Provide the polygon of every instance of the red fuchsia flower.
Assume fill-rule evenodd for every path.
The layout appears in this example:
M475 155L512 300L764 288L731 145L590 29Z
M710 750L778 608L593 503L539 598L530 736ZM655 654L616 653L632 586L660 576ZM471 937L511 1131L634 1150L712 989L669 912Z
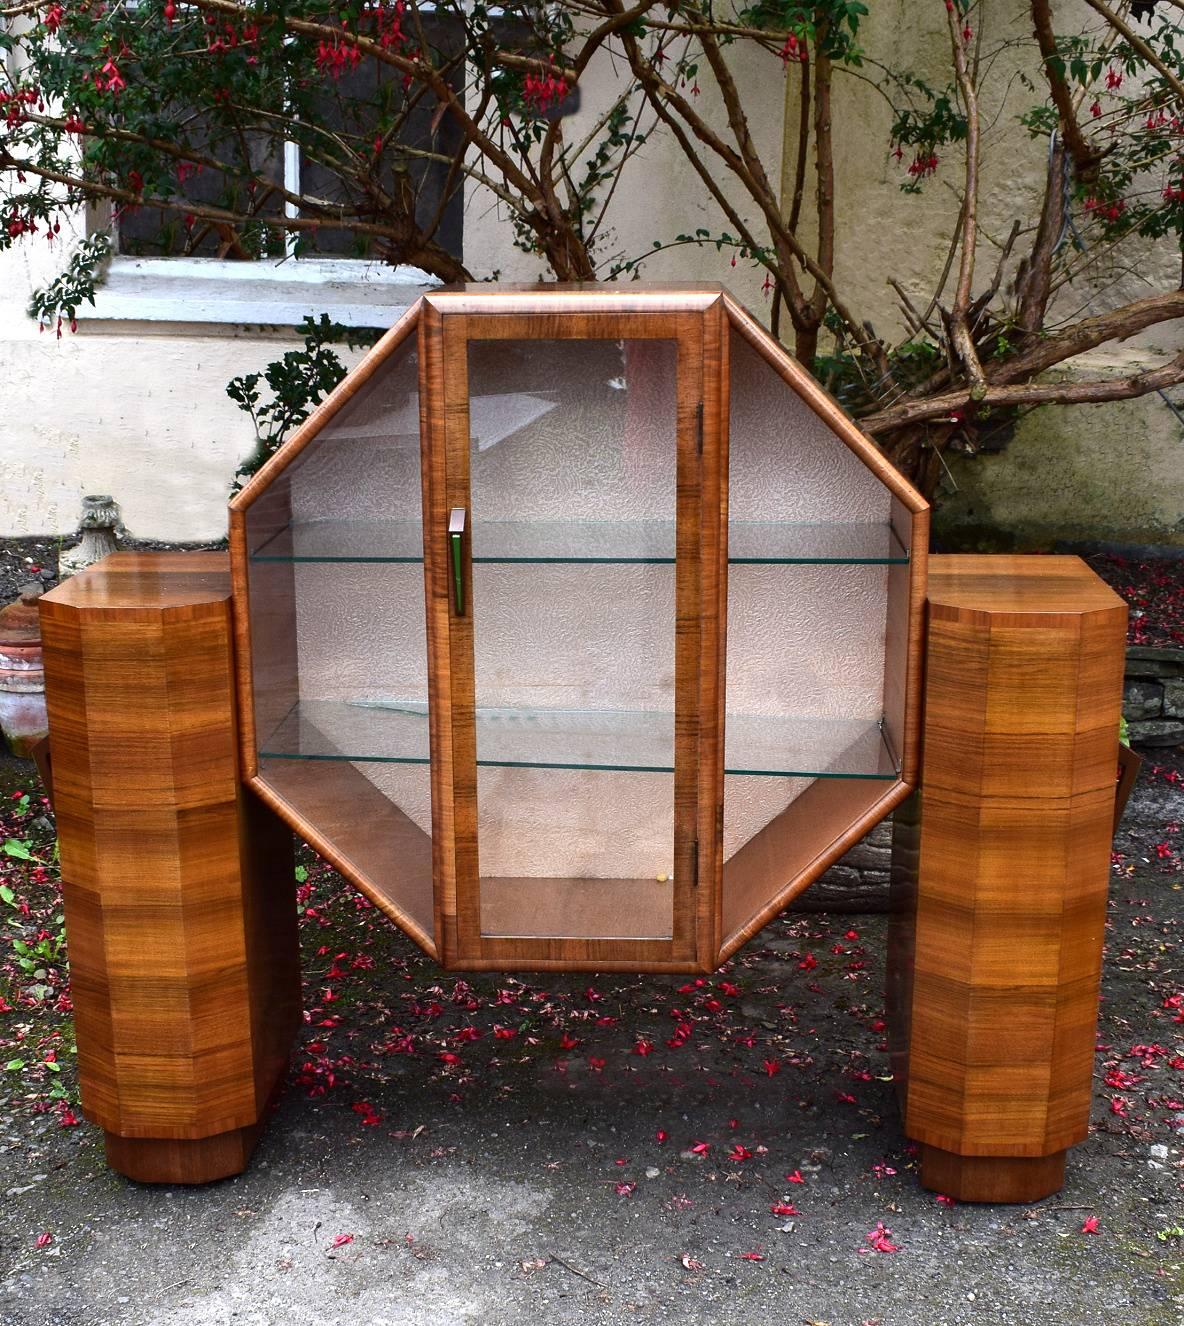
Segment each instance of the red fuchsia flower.
M965 44L968 44L971 40L973 36L973 28L968 24L962 29L962 39Z
M740 1254L740 1259L757 1262L762 1262L767 1259L764 1254L756 1251L748 1251Z
M1112 66L1107 70L1106 81L1106 85L1109 90L1117 90L1122 86L1123 80L1123 74Z
M65 18L65 9L60 3L50 3L44 21L45 26L50 33L56 33Z
M781 1217L800 1216L801 1212L791 1203L783 1202L774 1203L770 1208L771 1214Z
M915 179L921 179L933 174L936 170L940 159L936 154L931 152L927 155L918 154L910 164L907 173Z
M668 1139L668 1134L666 1130L662 1129L658 1129L655 1135L656 1140L659 1145L664 1144Z
M53 1234L47 1231L39 1234L36 1240L36 1247L41 1250L51 1245L53 1241Z
M1091 116L1098 119L1102 114L1102 108L1100 103L1096 98L1089 108Z
M163 13L168 26L171 27L176 15L176 7L172 0L168 0L164 6Z
M117 66L113 60L108 59L101 69L95 80L99 90L111 92L116 95L127 86L126 82Z
M790 33L787 37L785 43L778 53L786 68L790 62L798 63L806 63L808 59L808 48L805 40L800 40L796 34Z
M494 1035L496 1039L506 1040L513 1039L517 1036L517 1031L513 1028L503 1026L495 1025L493 1029Z
M935 1199L938 1204L949 1207L953 1207L957 1204L955 1199L945 1194L938 1193Z
M1093 197L1087 197L1084 205L1087 213L1107 222L1117 222L1125 211L1126 207L1125 200L1121 199L1110 201Z
M405 7L404 0L398 0L392 8L380 3L373 11L376 25L378 42L386 51L393 47L399 48L406 44L407 39L402 29Z
M704 1156L710 1151L710 1144L704 1141L695 1141L689 1149L691 1153L697 1155Z
M653 1043L645 1039L639 1039L635 1044L632 1051L633 1054L644 1057L650 1055L653 1051L654 1047Z
M637 1186L635 1182L619 1182L615 1184L615 1191L618 1196L628 1197L632 1195Z
M1080 1232L1084 1234L1097 1235L1100 1233L1100 1223L1099 1218L1095 1215L1091 1215L1084 1220Z
M786 1181L796 1184L804 1184L805 1182L800 1170L796 1169L791 1173L786 1175Z
M352 1243L355 1237L353 1233L343 1233L336 1236L330 1245L331 1249L336 1249Z
M560 1041L560 1048L566 1051L572 1050L580 1045L580 1039L565 1031Z
M800 970L809 971L814 970L817 966L817 960L812 952L807 952L798 965Z
M523 100L527 107L540 115L544 114L552 107L563 101L568 94L568 86L565 80L556 75L553 68L553 57L550 58L552 67L543 77L528 73L523 80Z
M336 80L349 68L355 68L360 64L362 57L361 51L355 45L345 45L335 39L331 44L323 40L319 42L314 62L319 72Z
M741 1162L751 1158L754 1153L741 1143L735 1143L728 1154L728 1159L735 1162Z
M891 1241L892 1231L881 1222L877 1222L876 1227L865 1236L865 1240L874 1251L882 1253L896 1253L900 1248ZM867 1248L860 1248L859 1252L867 1252Z
M590 1071L598 1073L602 1072L605 1066L606 1059L591 1056L587 1059Z

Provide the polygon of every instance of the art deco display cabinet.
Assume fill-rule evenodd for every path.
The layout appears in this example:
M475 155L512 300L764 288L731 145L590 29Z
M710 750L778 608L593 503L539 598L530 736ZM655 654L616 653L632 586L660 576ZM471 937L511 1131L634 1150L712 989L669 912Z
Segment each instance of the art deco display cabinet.
M916 743L917 632L924 589L926 505L767 334L721 292L512 292L477 288L425 297L231 505L244 769L257 792L445 967L712 971L900 796Z
M135 1177L194 1181L241 1168L281 1068L297 1005L289 859L280 825L290 825L447 969L712 972L919 783L928 506L776 342L719 287L472 287L423 296L231 503L229 582L221 555L117 556L48 595L43 614L55 780L78 1015L84 1107L107 1131L111 1163ZM1021 1163L1069 1135L1005 1130L988 1149L925 1122L930 1047L956 1078L960 1053L991 1027L964 996L981 982L920 995L926 913L912 900L896 949L917 979L896 995L898 1042L911 1045L906 1125L934 1156L994 1156L990 1197L1017 1198L1056 1180ZM969 614L989 638L962 717L970 753L1025 684L989 652L990 605ZM1113 759L1118 724L1112 653L1097 654L1098 712L1061 714L1066 731L1098 727L1087 752L1099 769ZM973 787L953 845L971 899L990 777ZM1054 731L1052 753L1031 773L1027 737L998 753L1018 763L1007 794L1082 758ZM1076 610L1069 576L1067 617L1053 590L1010 606L1053 632L1029 637L1047 652ZM970 928L946 925L928 955L988 932L982 916ZM949 1011L962 998L965 1016L924 1031L917 1001ZM196 1011L203 997L234 985L217 1023ZM926 898L926 829L910 858L921 874L910 898ZM133 764L143 787L143 817L128 810L126 774ZM1051 992L1061 990L1056 945L1038 955ZM1065 1019L1041 1004L1035 1020L1055 1038Z

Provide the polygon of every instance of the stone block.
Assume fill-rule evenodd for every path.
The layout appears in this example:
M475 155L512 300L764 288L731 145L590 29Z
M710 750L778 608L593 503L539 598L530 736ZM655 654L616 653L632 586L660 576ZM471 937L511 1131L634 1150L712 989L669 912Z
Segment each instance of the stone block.
M1177 648L1150 646L1129 646L1126 652L1125 674L1129 677L1133 676L1146 677L1184 677L1184 650Z
M1163 712L1164 686L1159 680L1138 678L1126 681L1123 696L1123 715L1129 721L1158 717Z
M1184 721L1176 719L1166 719L1160 718L1129 723L1129 733L1132 744L1157 747L1172 747L1184 744Z
M1163 683L1163 695L1162 712L1165 717L1184 718L1184 679L1169 679Z

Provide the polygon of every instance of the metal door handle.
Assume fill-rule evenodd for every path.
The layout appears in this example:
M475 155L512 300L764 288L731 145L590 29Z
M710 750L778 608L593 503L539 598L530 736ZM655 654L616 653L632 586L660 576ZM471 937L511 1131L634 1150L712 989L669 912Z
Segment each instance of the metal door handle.
M456 614L463 616L465 611L462 548L467 512L465 508L452 508L450 514L448 529L448 538L455 597Z

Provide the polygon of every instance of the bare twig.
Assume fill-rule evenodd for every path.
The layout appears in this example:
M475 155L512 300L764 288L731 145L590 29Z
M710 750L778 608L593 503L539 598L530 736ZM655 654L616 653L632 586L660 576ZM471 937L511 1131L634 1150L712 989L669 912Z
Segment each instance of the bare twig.
M967 120L965 178L961 230L961 244L958 281L949 320L952 343L971 383L971 394L976 400L985 394L987 383L969 327L968 317L971 300L977 241L977 211L979 160L979 116L976 89L967 67L960 17L955 6L949 6L947 17L957 82L962 98Z

